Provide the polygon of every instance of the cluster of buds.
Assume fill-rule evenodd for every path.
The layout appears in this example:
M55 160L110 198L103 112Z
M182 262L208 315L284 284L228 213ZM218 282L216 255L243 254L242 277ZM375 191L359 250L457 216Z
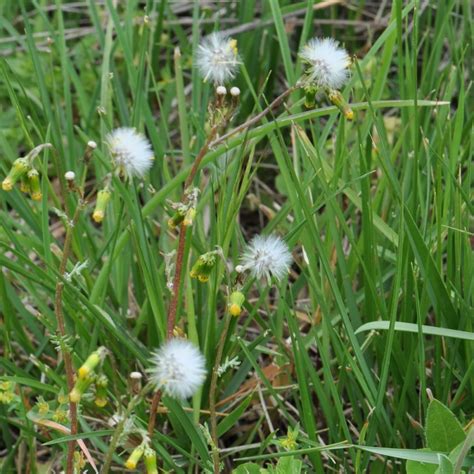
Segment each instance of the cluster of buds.
M77 373L77 378L74 386L69 395L70 401L77 403L81 401L82 396L92 383L95 382L96 390L96 398L95 402L97 406L102 407L106 405L107 401L106 396L107 380L104 374L96 375L95 370L104 359L107 351L104 347L100 347L90 355L79 369Z
M7 192L11 191L17 182L20 182L20 189L22 192L29 193L32 199L38 201L42 199L41 185L40 184L39 173L33 166L33 161L43 149L53 147L49 142L36 147L26 156L15 160L7 176L2 182L2 189Z
M229 314L235 317L237 317L241 315L243 309L243 305L245 301L245 297L243 293L239 291L233 291L230 296L229 298L228 307Z
M200 255L194 264L190 272L191 279L192 278L198 279L201 283L206 283L209 279L210 274L215 265L217 261L217 255L221 252L218 250L213 251Z
M205 127L208 134L212 128L216 126L225 126L234 113L239 104L240 93L240 89L234 86L229 89L222 85L218 85L215 89L215 101L209 103L208 111L209 113L209 119Z
M325 92L329 101L339 109L347 120L353 120L354 116L354 113L341 93L341 92L335 89L325 89ZM315 107L316 103L316 95L318 91L318 88L312 84L306 84L303 88L305 95L305 102L304 104L306 108L311 109Z
M216 105L215 103L216 108L221 109L228 105L226 100L228 96L228 92L226 87L222 85L218 85L215 90L216 96ZM238 104L241 90L235 86L230 88L229 92L231 100L230 106L234 109Z
M14 161L9 173L2 183L2 189L7 192L12 190L15 184L20 180L20 190L25 193L29 193L32 199L39 202L42 198L41 187L39 177L39 172L30 166L28 159L24 158L19 158Z
M197 203L199 192L199 188L190 188L185 191L185 194L183 202L176 203L169 201L168 202L171 208L175 211L172 216L168 221L168 228L173 229L181 224L188 226L192 225L196 212Z
M9 404L14 400L15 396L13 383L9 381L0 381L0 403L8 405Z

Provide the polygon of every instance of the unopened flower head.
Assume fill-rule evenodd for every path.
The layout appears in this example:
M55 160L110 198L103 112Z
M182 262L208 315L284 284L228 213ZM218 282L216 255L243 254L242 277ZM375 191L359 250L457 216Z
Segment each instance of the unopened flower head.
M236 40L230 38L218 32L215 32L204 38L198 48L196 59L198 68L205 81L210 80L216 84L221 85L234 77L239 63L236 44Z
M331 38L313 38L302 48L299 55L305 64L306 62L305 81L314 85L329 89L340 89L347 80L349 76L348 67L350 64L350 57L344 48L340 47L338 42Z
M288 271L292 260L292 257L287 245L281 238L275 235L263 236L258 235L254 237L248 245L241 258L241 264L236 269L240 272L249 270L251 275L259 279L265 277L269 283L272 275L278 280L282 279Z
M116 129L106 136L106 141L108 146L114 163L121 173L131 177L135 176L142 178L151 167L154 159L152 148L150 143L146 137L132 128L123 128Z
M154 355L152 361L153 367L149 369L150 379L156 386L157 389L161 389L165 394L175 398L184 399L191 397L203 383L206 377L205 358L194 344L185 339L177 338L173 338L164 343Z

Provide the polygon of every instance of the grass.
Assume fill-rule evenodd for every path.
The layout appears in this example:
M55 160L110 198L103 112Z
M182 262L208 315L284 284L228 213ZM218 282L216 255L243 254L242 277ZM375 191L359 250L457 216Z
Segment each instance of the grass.
M209 375L200 391L187 402L162 397L150 446L157 452L159 466L170 472L211 472L217 451L224 472L272 472L278 462L281 472L417 472L411 463L425 462L434 469L448 457L417 450L427 447L427 412L433 397L449 408L467 436L452 461L453 470L471 465L474 378L472 316L474 287L472 249L472 14L468 0L368 2L295 2L283 0L198 3L163 1L48 2L44 0L0 3L0 105L0 176L7 176L14 160L40 144L51 143L34 162L41 174L42 201L35 202L17 189L0 193L0 367L1 393L13 394L0 404L0 472L55 472L65 467L68 441L80 439L98 470L124 472L124 463L148 425L151 395L144 376L141 389L128 375L134 371L145 373L151 353L165 341L169 303L166 256L177 246L179 229L169 230L170 201L179 202L194 161L208 138L208 106L214 99L213 87L202 81L192 61L202 35L223 29L237 39L242 65L233 84L242 89L238 111L222 135L266 110L260 121L211 146L204 156L193 184L201 188L194 225L186 230L176 325L204 352ZM273 99L298 82L303 67L296 51L313 36L333 36L355 57L350 80L343 92L356 116L350 122L323 97L313 109L304 109L304 93L297 88L277 108L266 109ZM227 269L237 264L245 244L256 233L282 235L292 251L294 262L288 277L271 285L254 280L244 283L245 310L240 317L226 320L227 299L236 276ZM113 193L102 226L90 220L96 192L112 170L104 136L117 126L133 126L147 135L157 158L145 182L112 179ZM97 407L91 390L79 403L79 434L69 435L69 419L53 418L58 409L67 410L68 387L62 353L69 352L75 372L100 345L109 351L100 371L108 378L106 407ZM93 197L77 217L66 266L70 279L59 273L68 220L81 203L62 176L71 169ZM188 277L198 256L218 246L223 253L206 284ZM68 337L58 337L54 304L57 283L63 284L62 303ZM210 385L220 339L223 345L221 363L237 358L238 362L218 378L215 394ZM119 443L120 424L110 425L111 416L124 413L134 421L135 431ZM216 401L218 446L213 446L208 429L213 395ZM88 140L98 142L87 169L83 158ZM75 458L76 468L93 470L90 460ZM80 273L72 269L87 261Z

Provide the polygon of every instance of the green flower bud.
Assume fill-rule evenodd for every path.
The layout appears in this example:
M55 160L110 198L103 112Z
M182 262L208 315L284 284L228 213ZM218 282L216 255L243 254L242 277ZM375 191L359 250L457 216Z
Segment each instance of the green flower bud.
M134 450L129 457L125 463L125 467L128 469L135 469L142 456L144 452L144 447L141 445L134 449Z
M96 406L103 408L107 403L107 389L108 381L107 377L103 374L102 374L97 377L95 384L96 386L96 393L95 402Z
M35 169L31 169L27 174L28 182L29 186L29 190L31 194L31 198L36 201L38 201L42 199L42 194L38 171Z
M23 176L21 177L20 186L20 191L24 193L28 193L30 192L30 188L27 176Z
M104 188L98 192L94 211L92 215L92 218L95 222L100 223L103 221L105 215L105 211L108 204L111 198L111 193L108 188Z
M245 302L245 297L243 293L239 291L235 291L230 295L229 300L228 309L230 314L237 317L241 314L242 310L243 303Z
M200 282L204 283L209 280L209 276L216 262L216 256L214 251L208 252L200 256L193 266L190 273L191 278L197 278Z
M18 180L27 173L30 168L29 161L25 158L19 158L14 161L9 173L2 183L2 189L5 191L11 191Z
M57 408L52 416L53 420L59 423L63 423L67 421L68 421L68 412L65 410L61 408Z
M0 392L0 403L6 404L6 405L10 404L13 400L15 396L14 392L10 391L6 391L4 392Z
M182 223L185 218L186 214L186 212L180 209L178 209L168 221L168 228L173 229Z
M312 86L307 86L304 88L305 94L305 101L304 106L309 109L311 109L315 107L315 99L317 91L316 87Z
M70 401L74 403L79 403L81 399L82 396L87 389L90 385L93 380L92 376L87 378L79 378L77 379L73 389L70 393L69 396Z
M37 404L36 404L38 411L39 414L42 415L46 415L49 411L49 403L45 401L43 397L38 397Z
M336 90L331 90L328 94L329 99L343 114L347 120L353 120L354 114L352 110L349 106L340 92Z
M105 347L100 347L89 356L84 363L78 370L78 378L84 379L90 376L90 375L101 361L105 358L106 351Z
M145 449L145 454L144 458L146 471L147 474L158 474L157 464L156 453L153 449L149 448Z

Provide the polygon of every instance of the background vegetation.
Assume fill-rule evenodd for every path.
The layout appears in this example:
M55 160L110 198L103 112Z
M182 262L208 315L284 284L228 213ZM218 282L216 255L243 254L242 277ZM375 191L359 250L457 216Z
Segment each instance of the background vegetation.
M113 128L124 124L144 131L152 143L157 159L146 182L123 185L118 180L102 226L91 221L92 204L81 213L74 229L67 272L87 260L88 265L64 283L63 303L72 361L75 370L101 344L110 351L102 368L109 381L105 408L94 406L92 392L82 400L79 416L79 433L99 470L103 464L115 429L108 420L129 405L133 392L128 374L147 368L150 354L164 339L169 298L164 256L175 248L178 234L166 227L171 212L166 200L179 201L190 166L206 139L206 115L214 91L194 70L192 56L202 35L220 29L237 39L242 68L234 83L242 90L239 110L229 129L246 121L298 80L301 70L297 50L312 36L334 36L356 59L345 95L353 105L355 117L351 123L322 98L314 110L305 110L300 90L257 124L207 152L199 178L202 192L185 253L188 266L201 254L220 245L229 264L236 264L245 242L256 233L278 232L289 243L295 261L288 279L276 286L255 282L246 286L245 313L231 321L222 360L237 358L241 362L218 379L217 396L219 446L226 471L251 472L341 472L458 472L472 441L473 390L472 301L474 287L471 232L472 116L470 112L472 16L469 0L322 1L246 0L241 2L20 0L0 2L0 176L5 177L13 161L41 143L53 143L37 160L44 199L36 203L20 191L0 192L0 331L1 339L0 465L3 472L60 472L65 456L68 434L51 423L67 389L63 358L58 356L54 296L66 228L60 211L72 214L78 199L66 190L64 171L73 170L80 177L87 140L98 142L86 181L86 192L100 185L110 166L103 137ZM174 472L201 472L212 468L211 449L201 424L208 423L210 376L199 394L185 405L165 398L160 406L153 443L162 469ZM185 276L177 326L202 348L211 371L223 325L229 276L221 260L206 285ZM114 452L112 466L119 473L134 444L133 436ZM136 425L146 427L150 404L144 399L134 409ZM422 448L449 453L461 442L450 458L416 450ZM67 428L68 418L57 422Z

